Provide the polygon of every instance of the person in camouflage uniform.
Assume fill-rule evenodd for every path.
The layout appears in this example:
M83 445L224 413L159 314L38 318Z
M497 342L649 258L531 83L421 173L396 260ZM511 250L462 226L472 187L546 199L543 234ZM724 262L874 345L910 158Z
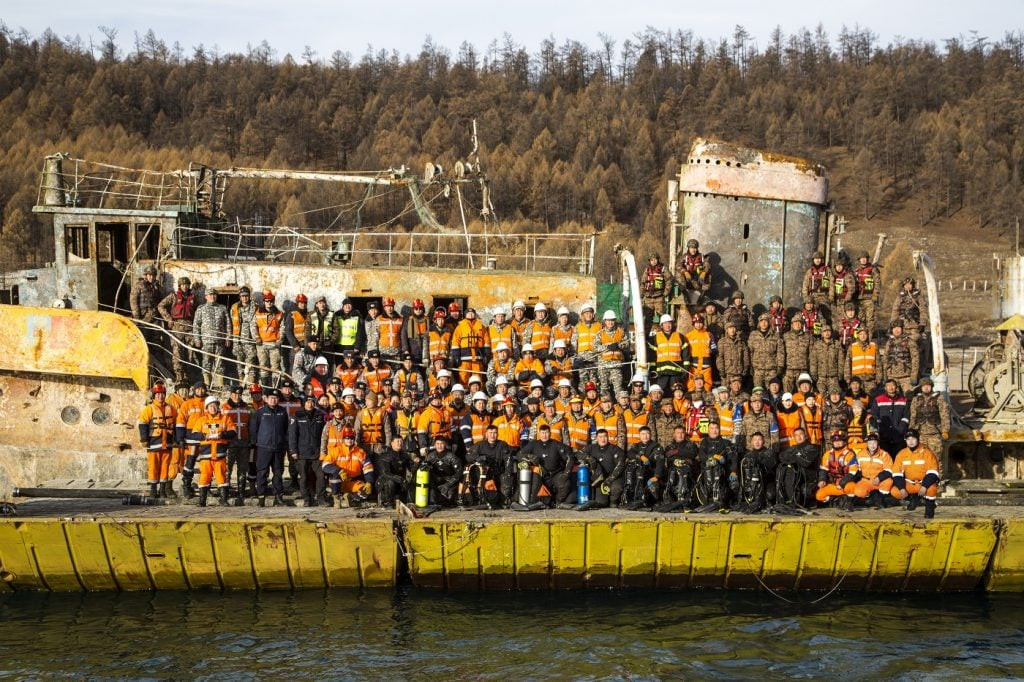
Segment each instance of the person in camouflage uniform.
M196 310L193 329L194 346L202 350L200 362L204 381L214 389L223 389L222 358L223 351L230 342L229 331L229 318L227 308L216 301L217 291L209 286L205 293L206 302Z
M659 445L666 447L673 442L673 436L675 428L680 427L685 427L684 421L682 417L674 408L673 402L672 398L662 398L659 405L651 407L658 410L653 416L652 423L652 428L656 436Z
M831 278L830 299L838 316L846 304L855 301L857 290L857 281L855 275L847 268L844 260L837 259L833 267Z
M858 265L854 272L857 282L857 318L869 329L869 339L874 335L876 319L876 310L879 302L881 290L881 277L877 266L869 262L870 256L867 251L862 251L858 258Z
M810 352L810 374L816 378L818 390L823 396L833 384L837 385L843 373L843 363L845 359L844 349L840 343L833 338L833 331L831 326L825 325L822 329L821 338L812 344Z
M949 433L951 422L948 401L945 396L934 391L934 384L931 378L926 376L919 383L921 392L912 399L910 406L909 428L918 429L920 436L920 441L934 453L941 464L944 443L949 437Z
M737 322L731 319L726 321L725 330L725 335L718 343L718 355L716 361L717 368L722 381L727 381L734 376L746 377L750 372L750 351L738 332Z
M783 337L785 353L785 372L783 378L783 388L785 392L792 393L796 391L797 387L796 381L800 374L808 372L810 364L810 348L812 335L804 331L803 321L798 315L792 319L790 329Z
M767 405L764 398L764 389L760 386L756 386L752 393L747 410L743 416L738 442L739 448L746 449L751 437L755 433L760 433L765 437L764 445L776 453L779 445L778 425L775 416Z
M231 337L228 344L232 350L236 363L236 369L238 380L243 383L252 384L257 381L257 361L256 344L252 335L251 326L258 308L256 304L251 297L251 291L248 286L244 286L239 289L239 301L233 304L230 309L231 331Z
M159 314L157 307L163 297L161 287L156 278L157 272L156 268L152 265L145 267L143 277L138 280L132 288L130 296L130 305L133 319L149 323L154 323Z
M906 326L904 330L916 344L920 337L923 330L928 324L928 310L926 302L912 277L906 277L903 281L901 290L894 301L891 316L892 321L900 320Z
M831 434L837 431L846 432L853 415L853 410L850 403L843 399L842 392L837 382L833 382L827 388L826 397L822 406L822 428L824 434ZM852 434L847 438L852 446Z
M827 307L832 293L831 278L831 273L825 261L823 252L819 251L812 255L812 264L805 273L802 286L803 298L811 301L821 308Z
M785 365L785 347L782 339L773 328L771 315L766 312L759 316L756 328L747 339L753 375L752 380L753 386L764 386L771 377L778 375Z
M751 311L744 302L745 297L743 291L735 291L731 297L731 303L723 313L722 318L725 325L731 322L735 324L740 339L745 340L749 334L754 325L753 317Z
M895 379L905 394L910 392L918 377L920 357L917 345L909 336L903 333L903 320L896 319L890 325L890 335L881 353L881 376L887 379Z
M172 364L176 381L184 381L189 377L184 363L191 354L188 350L191 344L192 323L195 311L195 301L190 279L186 277L179 277L178 282L178 289L165 297L157 306L158 311L168 325L172 339Z

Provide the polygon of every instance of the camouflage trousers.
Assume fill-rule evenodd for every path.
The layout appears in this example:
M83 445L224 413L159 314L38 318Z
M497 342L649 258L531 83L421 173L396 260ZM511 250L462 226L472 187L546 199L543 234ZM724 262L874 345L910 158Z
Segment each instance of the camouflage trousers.
M761 387L767 389L769 379L780 376L781 372L778 368L754 368L752 374L752 387L760 386Z
M787 369L783 377L783 392L795 393L798 389L797 380L800 374L808 372L808 368L803 368L799 369Z
M618 361L612 362L605 362L599 361L597 364L597 372L599 380L599 388L601 393L610 392L615 396L624 390L624 386L622 372L622 367Z
M172 365L176 381L188 381L188 374L186 363L190 350L192 324L184 320L175 320L171 322L169 333L172 338L171 345Z
M275 374L280 372L281 364L281 350L279 345L267 343L262 343L256 346L256 351L259 364L260 374L260 385L267 387L276 387L277 380Z
M869 340L873 338L875 334L876 314L876 303L872 298L862 299L857 301L857 316L861 323L869 332Z
M209 385L216 387L222 387L224 383L222 354L224 349L220 343L215 341L211 342L203 341L201 347L201 358L200 362L202 369L204 381Z
M920 442L931 450L940 464L940 479L945 468L945 458L943 455L943 441L940 433L934 426L922 426L919 428Z
M249 342L235 339L233 345L232 350L236 363L236 373L239 382L249 384L254 383L257 379L257 370L256 366L257 360L256 344Z

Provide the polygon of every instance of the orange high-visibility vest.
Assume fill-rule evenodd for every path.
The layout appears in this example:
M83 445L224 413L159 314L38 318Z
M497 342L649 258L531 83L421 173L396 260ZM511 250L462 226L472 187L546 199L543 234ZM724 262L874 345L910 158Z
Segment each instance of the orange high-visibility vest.
M485 440L486 431L494 419L488 414L482 415L476 412L471 412L469 416L471 429L471 440L474 445Z
M602 327L601 323L596 320L589 324L581 321L576 325L577 345L577 352L581 353L593 350L594 341L595 337Z
M626 434L627 446L631 446L636 443L640 442L639 434L641 427L649 425L649 412L643 411L639 413L634 413L631 408L624 411L623 416L626 428Z
M791 412L787 412L780 410L776 413L776 417L778 425L778 429L780 448L789 447L792 443L792 436L794 431L801 426L802 416L801 409L796 409Z
M438 358L447 358L451 343L451 338L452 334L451 329L446 326L439 330L436 326L432 326L428 335L428 352L431 360Z
M573 328L571 325L564 328L558 325L556 325L551 328L551 339L552 345L559 340L563 341L567 350L571 350L571 341L573 333Z
M296 339L300 344L305 343L306 337L307 315L297 309L290 312L292 322L294 335Z
M804 405L799 411L803 418L808 437L808 441L814 444L819 444L823 442L822 423L822 409L817 405L813 411Z
M375 369L366 369L363 373L363 379L366 383L369 390L375 393L381 393L385 384L390 384L392 379L392 372L390 367L386 365L382 365Z
M555 386L563 379L572 379L572 359L568 355L561 360L559 360L553 356L549 356L548 361L551 366L553 374L549 377L553 386Z
M603 327L597 336L597 343L600 345L607 345L613 343L623 343L624 339L624 334L621 326L616 326L613 330L609 331ZM614 362L623 360L625 354L620 350L610 350L602 353L601 360L608 362Z
M283 320L283 314L279 311L270 312L262 310L256 313L255 318L259 339L262 343L276 343L281 337L281 327Z
M531 334L529 342L532 346L535 352L545 351L550 347L552 333L550 324L546 322L542 324L534 321L530 328Z
M681 362L682 358L683 339L681 334L677 330L667 334L660 330L655 336L656 354L656 362L660 364L669 362L676 363Z
M345 367L342 363L336 367L335 374L341 381L344 388L354 388L359 379L363 371L361 367L357 365L356 367L350 368Z
M498 343L504 342L507 345L510 352L515 348L515 339L516 333L511 324L507 323L499 327L493 324L489 326L490 343L492 354L496 355Z
M383 444L384 436L384 425L385 413L384 408L365 408L361 410L359 418L360 430L360 443L370 445Z
M731 439L735 432L735 422L734 424L735 406L733 403L727 402L723 404L714 403L713 407L718 416L718 420L720 427L720 435L727 439Z
M702 330L692 329L685 334L686 339L690 347L692 358L696 361L702 358L705 362L704 366L709 366L708 363L711 353L711 348L712 338L710 332L706 330Z
M566 418L569 429L570 447L574 450L580 450L587 446L589 442L591 426L591 419L584 413L578 416L571 411L566 414Z
M224 401L221 406L221 412L231 417L235 424L237 433L236 440L249 442L249 428L252 411L248 405L243 402L237 405L233 405L228 401Z
M493 423L498 429L498 439L513 448L518 448L521 443L521 436L523 428L523 422L517 415L509 419L503 414L494 420Z
M607 414L600 410L596 410L592 418L595 425L595 430L605 429L608 434L609 441L615 443L619 435L618 428L619 413L613 410Z
M403 324L403 318L397 314L393 317L388 317L384 315L378 316L379 340L379 346L383 348L401 348L401 331Z
M528 325L532 321L524 317L522 320L518 320L513 317L508 323L513 330L515 334L517 342L521 345L523 340L523 335Z
M149 424L149 440L147 444L147 450L165 450L171 447L175 439L175 429L177 413L175 408L165 401L159 406L154 402L147 404L139 414L139 424Z
M862 347L859 341L851 345L849 350L850 356L851 374L857 376L870 376L876 374L876 367L878 352L878 348L875 342L869 342L866 348Z

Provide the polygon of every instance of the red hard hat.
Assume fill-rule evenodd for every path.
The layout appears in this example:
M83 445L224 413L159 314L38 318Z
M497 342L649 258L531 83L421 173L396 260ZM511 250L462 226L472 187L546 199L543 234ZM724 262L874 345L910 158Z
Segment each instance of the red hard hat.
M585 391L589 391L594 390L595 392L598 388L597 385L593 382L587 382L585 386Z
M702 315L698 313L693 315L692 320L693 323L701 322L705 321L704 320Z
M262 391L261 387L257 384L254 384L250 385L249 390L250 394L255 393L262 393Z
M275 296L271 290L265 290L263 293L263 301L275 301Z
M449 304L448 308L449 312L459 312L460 308L458 304L454 302L453 302Z
M355 431L351 428L344 428L341 433L341 438L355 438Z
M444 308L439 307L434 310L433 317L436 318L446 318L447 314Z
M307 296L301 293L296 296L296 299L295 299L297 303L305 303L308 301Z
M512 396L510 395L502 402L503 406L509 405L513 405L513 407L516 403L516 399Z
M413 301L412 307L415 309L421 309L425 308L424 302L420 299L418 298Z
M382 305L385 306L393 306L395 305L395 301L394 299L389 297L386 297L382 299Z
M166 394L166 386L162 383L156 383L152 389L152 393L157 394Z

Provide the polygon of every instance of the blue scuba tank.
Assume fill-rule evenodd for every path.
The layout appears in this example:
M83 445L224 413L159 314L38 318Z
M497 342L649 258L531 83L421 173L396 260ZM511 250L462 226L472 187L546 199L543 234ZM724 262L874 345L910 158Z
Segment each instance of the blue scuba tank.
M577 502L584 505L590 501L590 471L588 465L581 464L577 471Z

